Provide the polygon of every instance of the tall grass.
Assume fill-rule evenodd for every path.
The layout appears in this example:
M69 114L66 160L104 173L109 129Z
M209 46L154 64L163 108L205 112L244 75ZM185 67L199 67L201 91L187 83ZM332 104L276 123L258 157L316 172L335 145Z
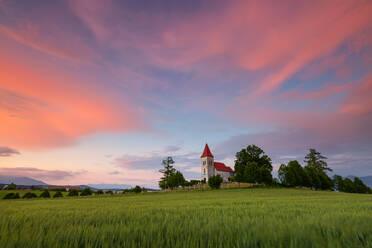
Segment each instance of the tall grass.
M173 247L372 247L372 195L365 195L292 189L223 189L225 190L158 193L149 193L141 195L123 195L107 197L19 200L0 200L0 247Z

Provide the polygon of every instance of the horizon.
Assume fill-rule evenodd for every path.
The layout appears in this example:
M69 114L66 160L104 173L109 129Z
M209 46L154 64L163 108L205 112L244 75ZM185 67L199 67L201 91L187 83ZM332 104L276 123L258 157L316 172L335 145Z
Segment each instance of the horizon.
M275 175L281 163L297 160L303 165L304 158L310 148L314 148L326 156L334 174L360 176L372 175L372 14L372 2L360 0L282 2L274 1L95 1L0 0L0 129L0 175L28 177L55 185L122 184L158 187L162 159L172 155L175 161L175 167L183 173L186 179L201 179L200 157L207 142L216 160L234 168L235 153L252 144L259 145L272 160Z

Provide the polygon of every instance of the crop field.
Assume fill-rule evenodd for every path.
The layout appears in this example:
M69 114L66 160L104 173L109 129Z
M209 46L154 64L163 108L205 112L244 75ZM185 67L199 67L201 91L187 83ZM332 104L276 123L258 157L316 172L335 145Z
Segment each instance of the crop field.
M352 194L294 189L257 189L230 189L142 194L82 197L66 197L59 199L34 199L0 200L0 247L6 247L208 247L354 247L372 247L372 195Z

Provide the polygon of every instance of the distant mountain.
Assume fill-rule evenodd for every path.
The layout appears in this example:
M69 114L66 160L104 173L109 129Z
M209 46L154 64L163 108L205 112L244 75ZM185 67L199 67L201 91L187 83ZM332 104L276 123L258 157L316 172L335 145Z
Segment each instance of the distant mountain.
M133 187L132 185L122 184L89 184L86 186L92 187L98 189L103 189L101 190L106 189L104 190L113 189L129 189Z
M0 175L0 183L3 184L8 184L13 183L17 185L47 185L47 184L41 181L37 180L27 177L22 177L8 176Z
M360 179L368 186L372 188L372 176L366 176L362 177L357 177ZM349 177L347 178L354 179L355 176L351 175L350 175L346 177Z

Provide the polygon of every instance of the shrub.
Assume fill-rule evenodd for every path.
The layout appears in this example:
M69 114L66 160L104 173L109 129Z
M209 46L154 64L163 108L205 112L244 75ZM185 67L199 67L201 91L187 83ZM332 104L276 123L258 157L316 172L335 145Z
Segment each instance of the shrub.
M113 192L114 191L109 190L105 192L107 194L111 194L112 196Z
M208 181L208 185L213 189L217 189L220 188L221 184L223 181L222 177L220 175L216 175L211 177L210 177Z
M57 191L54 195L53 198L62 197L63 197L63 195L61 191Z
M19 199L20 197L18 193L9 193L5 195L3 199Z
M234 182L235 181L235 177L234 176L230 176L228 179L229 182Z
M98 195L104 194L105 193L101 190L98 190L94 193Z
M92 192L90 188L86 188L81 192L80 196L87 196L92 195Z
M37 198L37 195L35 193L31 192L27 192L25 195L24 194L22 198Z
M72 190L69 190L68 196L79 196L79 192L75 189L70 189Z
M6 190L16 190L16 185L13 183L9 184L6 188Z
M44 190L40 195L40 198L50 198L50 194L48 190Z

